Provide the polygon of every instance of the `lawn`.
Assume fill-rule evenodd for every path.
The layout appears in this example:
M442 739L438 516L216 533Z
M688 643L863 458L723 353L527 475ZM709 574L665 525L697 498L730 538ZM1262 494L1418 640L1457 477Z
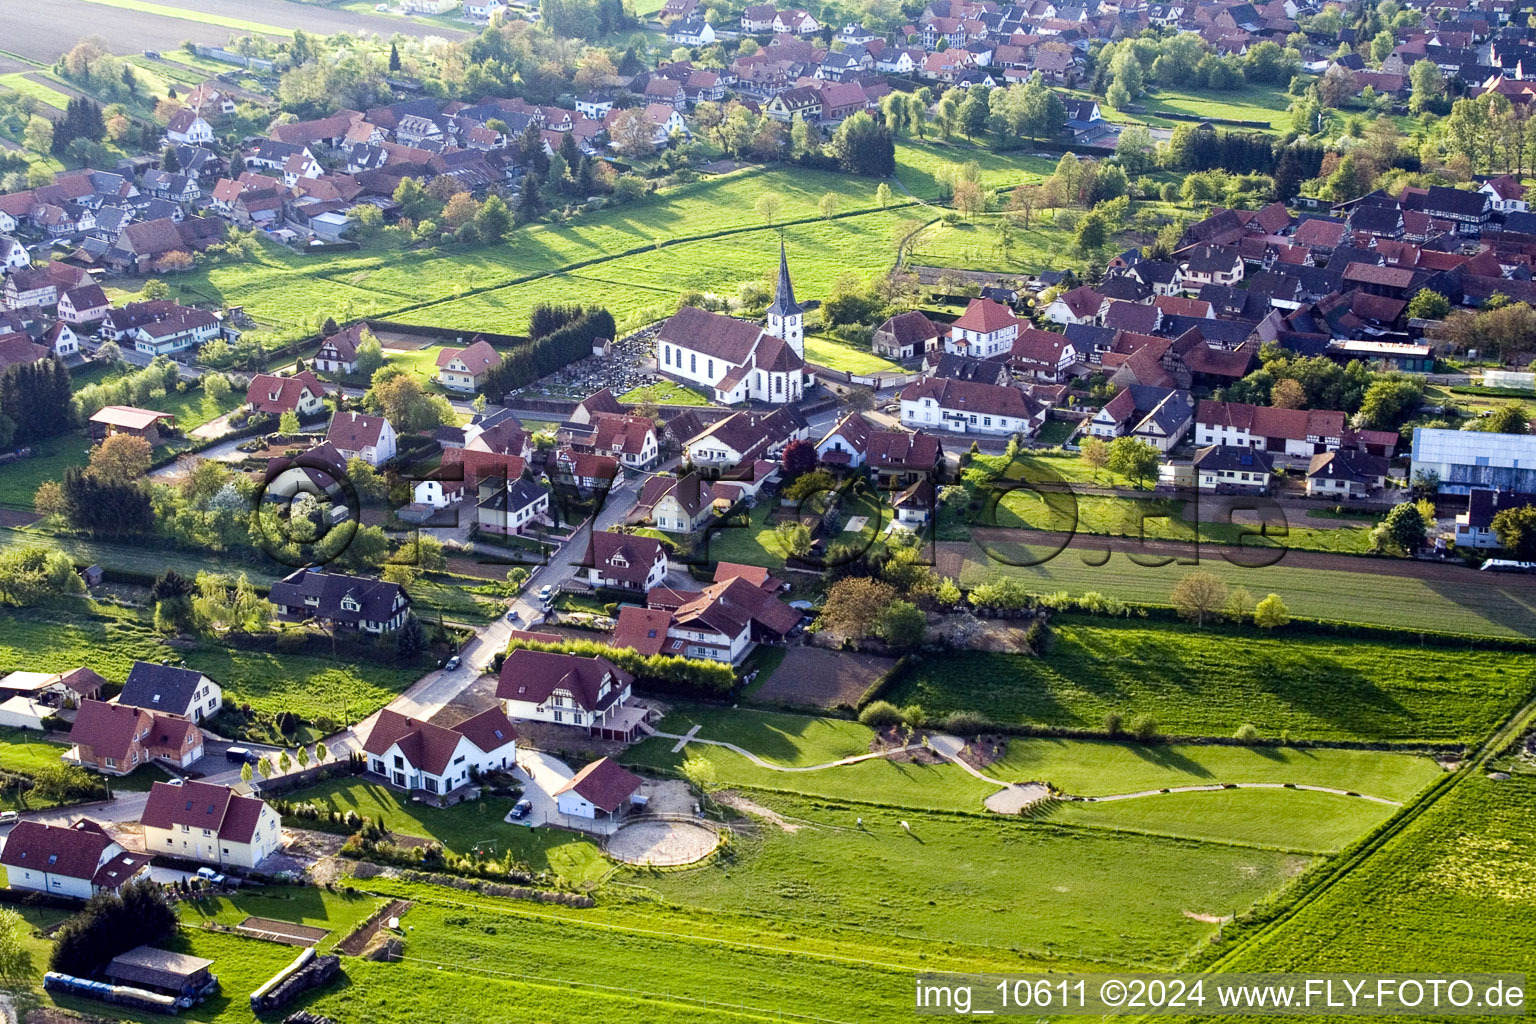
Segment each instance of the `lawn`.
M86 465L89 455L89 442L82 436L70 434L31 443L32 456L0 466L0 506L31 510L37 488L45 481L61 479L68 468Z
M660 380L652 384L640 386L620 396L618 400L624 403L650 403L660 406L708 406L711 400L698 390L667 380Z
M980 184L986 189L996 190L1043 179L1054 171L1057 158L1037 156L1023 151L1002 153L956 138L947 142L937 139L923 140L904 138L896 141L896 177L905 188L922 199L933 200L941 194L936 174L945 165L961 166L974 161L981 170Z
M1207 553L1198 567L1259 596L1276 591L1294 615L1334 622L1357 623L1424 631L1489 636L1536 636L1536 622L1530 589L1519 584L1491 581L1468 569L1462 583L1386 573L1377 561L1337 556L1337 568L1299 567L1282 560L1261 568L1244 567ZM1033 593L1094 591L1137 603L1168 605L1171 587L1193 568L1136 553L1129 542L1082 536L1067 550L1011 539L952 545L939 551L941 562L955 562L963 588L1003 575L1021 579Z
M1012 227L1009 244L1005 250L1000 232L1001 216L982 215L972 219L953 223L937 221L927 226L918 237L910 258L917 265L993 271L1000 273L1029 274L1061 266L1074 244L1073 233L1041 217L1036 217L1028 228Z
M440 841L451 853L466 854L473 851L477 843L494 841L498 856L509 850L534 870L554 872L574 884L599 882L612 869L593 842L573 833L551 828L529 828L503 822L514 801L504 797L489 797L440 809L402 800L400 793L373 779L332 780L286 796L294 802L314 802L343 811L352 810L375 820L383 820L390 831Z
M1447 793L1354 868L1299 907L1292 916L1251 937L1249 942L1208 949L1207 966L1219 956L1221 971L1341 971L1401 973L1431 969L1440 972L1530 972L1536 968L1536 915L1531 912L1536 893L1536 821L1529 812L1536 799L1536 778L1518 775L1506 781L1493 781L1476 772L1457 782Z
M22 95L27 96L45 105L62 111L71 99L71 95L26 77L37 72L15 72L0 75L0 89L10 89Z
M643 883L673 902L761 914L767 922L806 920L858 931L925 937L933 942L989 943L996 948L1148 966L1170 966L1193 943L1216 929L1185 914L1224 914L1247 906L1278 885L1305 860L1278 852L998 819L982 823L972 816L936 815L909 809L819 803L753 791L752 797L803 826L792 833L764 824L756 835L738 837L733 858L690 871L647 876Z
M1174 89L1160 87L1141 100L1147 110L1145 121L1168 126L1191 122L1156 117L1161 112L1168 111L1202 117L1263 122L1273 129L1276 122L1287 118L1286 111L1292 99L1282 87L1250 85L1241 89L1225 92ZM1106 108L1104 114L1110 117L1111 111ZM1140 120L1143 115L1133 115Z
M1178 736L1231 736L1242 724L1253 724L1262 736L1345 740L1467 742L1480 738L1536 688L1536 674L1528 655L1303 635L1263 637L1248 629L1186 626L1059 616L1047 654L1041 657L972 652L928 659L913 667L883 696L897 704L918 703L932 716L958 710L976 711L993 720L1088 730L1101 730L1108 713L1153 715L1164 734Z
M762 566L772 569L783 569L786 559L786 552L776 534L776 526L768 522L768 518L776 504L771 500L760 503L749 512L749 525L741 527L735 518L705 534L700 552L701 558L707 561L725 561Z
M660 731L684 735L695 725L701 727L697 738L737 744L768 761L790 767L805 767L867 753L875 732L869 728L853 721L782 713L718 707L709 705L682 705L673 709L660 723ZM701 753L701 747L690 748L689 753Z
M830 339L812 336L805 338L806 358L808 362L857 375L865 375L881 373L900 373L904 369L897 364L866 350Z
M1213 792L1163 794L1144 798L1103 803L1054 802L1049 807L1045 820L1084 826L1264 847L1306 853L1334 853L1394 814L1398 808L1363 799L1310 791L1238 789Z
M331 930L331 934L319 942L318 951L326 951L378 908L381 902L350 889L341 889L335 892L316 887L300 886L269 886L238 892L232 895L179 903L183 923L196 927L206 921L234 927L249 917L253 916Z
M300 646L262 651L211 643L169 646L154 632L142 611L83 603L75 608L8 610L6 631L0 638L0 670L63 671L84 664L112 682L125 680L135 660L182 660L221 684L226 703L247 703L267 714L289 709L310 720L326 715L339 721L355 721L385 705L419 676L420 670L373 663L359 664L326 656L324 641L310 641Z

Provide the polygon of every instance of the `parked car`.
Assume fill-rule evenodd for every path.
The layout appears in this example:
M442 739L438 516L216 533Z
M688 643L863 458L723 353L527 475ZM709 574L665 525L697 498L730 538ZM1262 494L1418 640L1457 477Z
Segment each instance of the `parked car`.
M167 781L167 784L171 786L183 786L185 780L179 777L173 777Z
M245 747L233 746L226 750L226 758L231 761L244 764L257 764L260 760L260 755Z
M508 622L518 622L520 617L516 609L510 609L505 616Z
M532 806L531 800L525 798L520 800L515 804L510 813L513 820L522 820L531 812Z
M202 867L197 870L196 877L217 886L222 886L227 880L225 875L217 873L212 869L208 867Z
M461 656L455 655L448 659L444 666L444 671L454 671L461 665Z
M552 585L546 584L539 590L539 599L546 604L551 600L553 593Z
M0 826L16 824L19 820L19 815L17 811L11 810L0 812Z

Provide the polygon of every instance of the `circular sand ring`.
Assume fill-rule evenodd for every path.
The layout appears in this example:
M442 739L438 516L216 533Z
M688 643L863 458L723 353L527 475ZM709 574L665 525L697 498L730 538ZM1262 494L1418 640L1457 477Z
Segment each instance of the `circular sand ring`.
M714 829L696 820L649 818L624 825L607 839L604 852L614 859L627 864L658 866L677 866L691 864L703 859L713 852L720 843L720 837Z

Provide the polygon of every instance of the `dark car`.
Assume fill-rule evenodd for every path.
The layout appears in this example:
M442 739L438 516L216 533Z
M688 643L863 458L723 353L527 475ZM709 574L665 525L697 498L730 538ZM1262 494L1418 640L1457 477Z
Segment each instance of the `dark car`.
M532 808L532 804L531 800L525 798L518 801L511 810L511 817L515 820L520 820L526 817L530 812Z
M254 765L260 761L260 755L245 747L233 746L226 749L226 758L231 761L244 764L248 763Z

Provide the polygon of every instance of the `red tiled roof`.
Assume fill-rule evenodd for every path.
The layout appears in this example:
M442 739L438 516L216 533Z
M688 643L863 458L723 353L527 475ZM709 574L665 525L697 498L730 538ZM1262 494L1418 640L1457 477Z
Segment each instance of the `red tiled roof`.
M663 609L645 608L635 605L625 605L620 608L611 642L616 647L629 648L647 656L660 654L667 641L667 632L673 621L672 612Z
M631 676L604 658L596 656L586 658L576 655L519 648L510 652L504 662L498 679L497 698L542 704L558 687L570 693L577 706L586 711L600 710L613 702L621 691L633 681ZM606 695L600 696L601 684L605 676L611 676L611 688Z
M83 819L70 827L55 826L32 820L24 820L17 823L6 838L0 863L11 869L28 869L80 879L94 879L104 853L115 844L111 837L96 823Z
M595 807L611 815L640 787L642 779L605 757L584 767L562 787L555 792L555 796L573 791Z
M153 785L140 820L145 826L166 829L183 824L200 829L211 829L223 840L242 843L249 842L254 834L264 804L260 799L236 794L229 787L194 781L187 781L178 787L158 782Z
M467 347L463 349L444 348L439 354L436 361L437 368L444 368L456 357L462 361L472 376L478 376L500 365L503 361L502 356L487 342L482 338L477 338Z

